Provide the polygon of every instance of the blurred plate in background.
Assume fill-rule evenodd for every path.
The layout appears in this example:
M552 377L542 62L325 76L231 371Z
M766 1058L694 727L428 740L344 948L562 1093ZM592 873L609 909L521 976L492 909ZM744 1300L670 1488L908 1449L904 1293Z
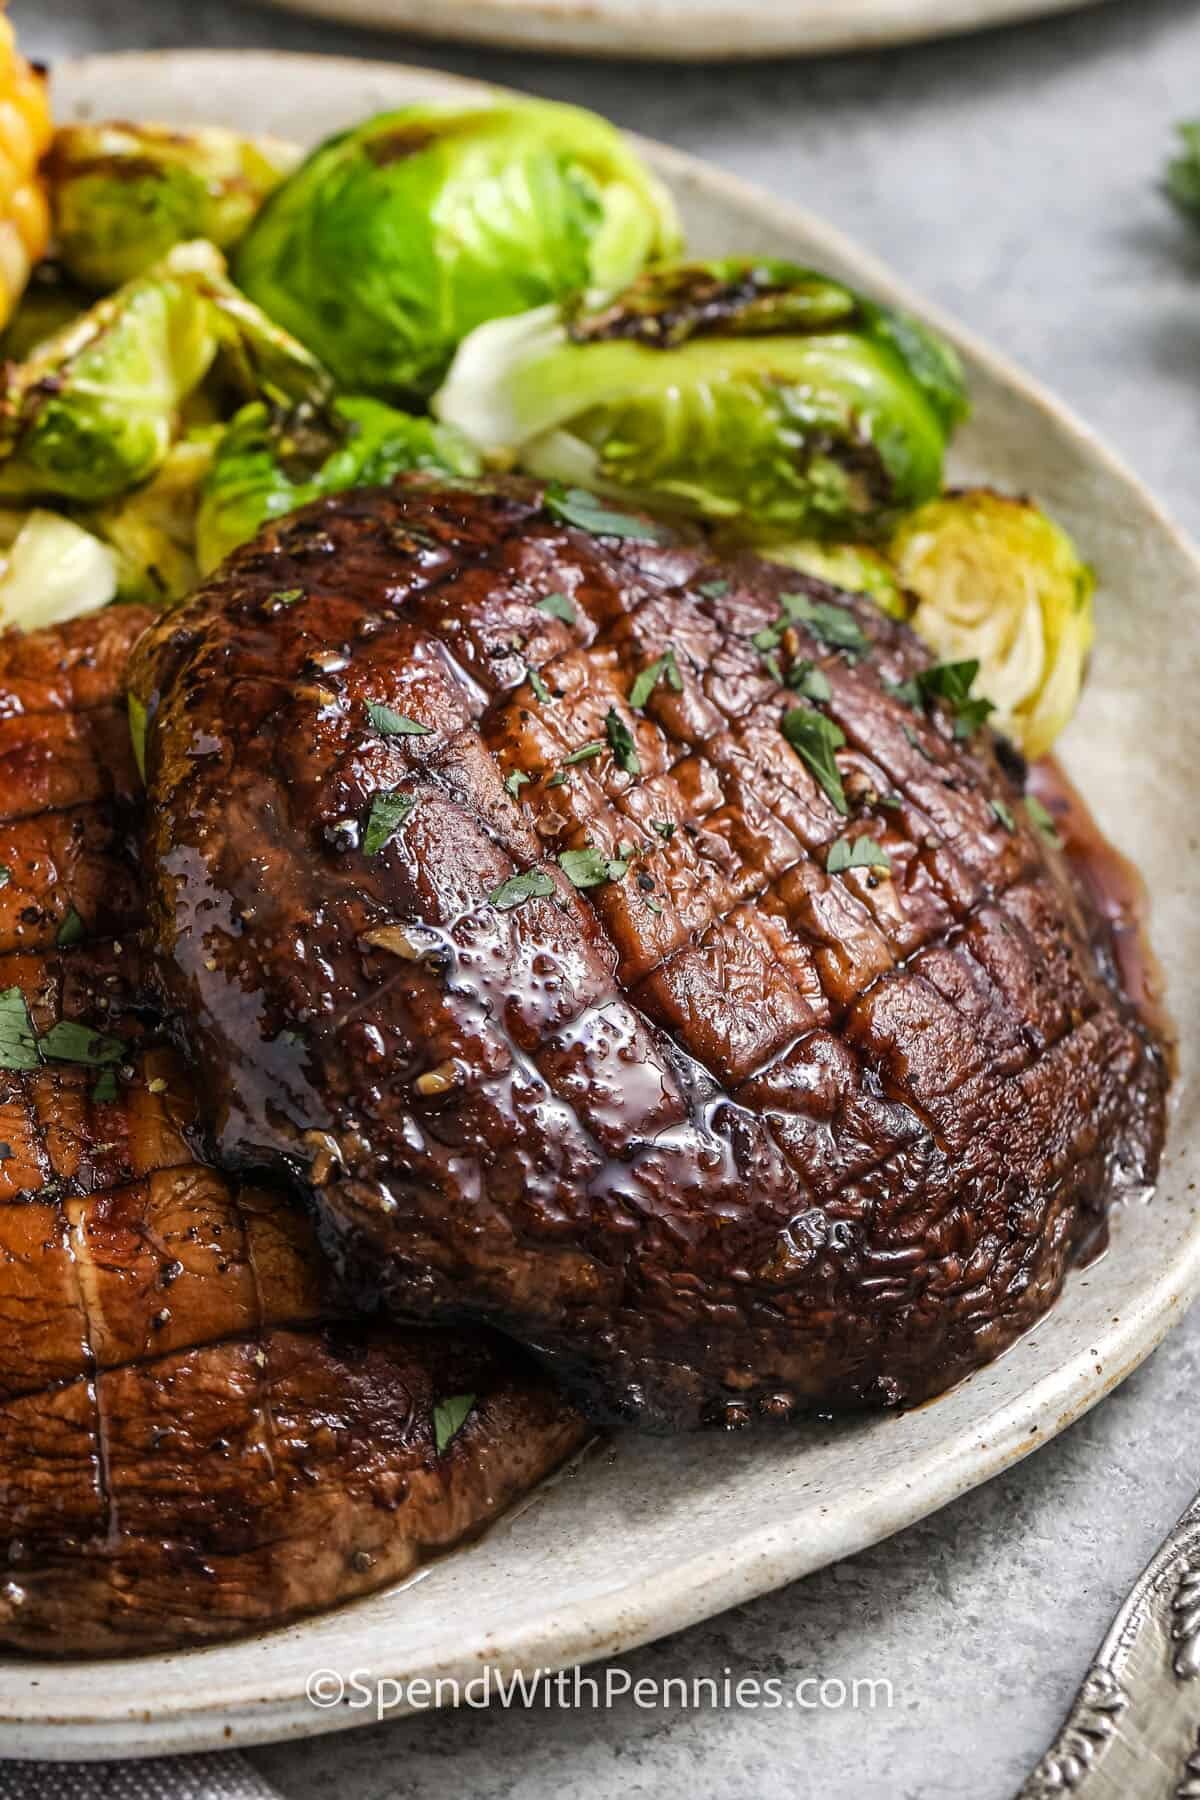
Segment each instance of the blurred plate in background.
M497 0L495 0L274 0L275 5L357 25L391 28L429 37L586 54L702 61L782 54L815 54L867 48L998 25L1023 18L1073 9L1087 0Z

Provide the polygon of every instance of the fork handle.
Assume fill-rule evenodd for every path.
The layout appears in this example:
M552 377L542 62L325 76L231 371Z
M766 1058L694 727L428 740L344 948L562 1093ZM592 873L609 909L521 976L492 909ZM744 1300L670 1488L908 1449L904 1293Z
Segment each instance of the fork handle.
M1018 1800L1200 1800L1200 1498L1198 1494L1136 1583L1117 1616L1078 1693L1060 1735L1019 1790Z

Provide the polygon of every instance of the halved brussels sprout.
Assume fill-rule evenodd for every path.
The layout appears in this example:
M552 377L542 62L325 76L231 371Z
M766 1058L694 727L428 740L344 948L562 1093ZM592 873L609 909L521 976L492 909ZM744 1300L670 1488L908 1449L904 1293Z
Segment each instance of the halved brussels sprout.
M198 584L199 572L196 551L197 515L203 482L212 464L222 426L193 431L172 447L152 480L123 499L85 513L80 521L112 547L117 557L118 599L156 607L170 606L182 599Z
M902 523L891 544L891 557L902 585L917 597L912 626L945 662L979 660L978 690L995 704L992 724L1033 759L1046 753L1075 711L1093 638L1093 571L1081 561L1068 535L1031 502L976 488L950 494L923 507Z
M205 481L197 524L197 548L202 573L213 569L236 547L254 537L262 525L325 495L353 487L384 484L401 471L426 468L460 476L478 475L481 463L469 445L451 428L403 413L368 398L346 396L321 412L305 407L285 418L258 403L244 408L224 433Z
M224 260L211 244L181 245L150 273L130 282L37 347L26 362L8 367L0 407L0 496L53 496L89 505L115 499L148 479L162 464L180 428L181 409L223 352L243 398L264 391L274 402L326 399L330 380L311 355L237 293L224 275Z
M227 250L241 238L265 199L302 158L298 147L270 138L251 139L222 128L182 130L166 126L101 123L58 127L46 165L59 255L69 273L94 291L105 292L146 272L177 243L202 237Z
M53 512L34 510L20 520L14 536L11 514L0 522L0 534L5 546L0 555L0 630L14 628L27 631L53 626L108 605L117 594L116 557L112 549L79 525Z
M947 435L967 408L955 354L909 319L887 311L823 275L785 262L734 258L648 272L614 303L598 311L546 308L482 325L461 347L433 409L490 455L513 457L529 472L704 520L740 539L868 537L887 529L901 513L939 491Z
M539 100L428 103L379 116L325 144L272 196L244 239L236 261L236 280L255 301L313 348L344 388L402 402L427 396L440 381L460 340L484 320L514 314L581 289L617 290L650 262L679 251L681 239L671 199L614 127L586 111Z
M769 559L817 577L846 592L865 594L884 614L900 620L908 619L912 608L911 598L905 594L892 564L882 552L866 544L843 544L805 540L766 548Z

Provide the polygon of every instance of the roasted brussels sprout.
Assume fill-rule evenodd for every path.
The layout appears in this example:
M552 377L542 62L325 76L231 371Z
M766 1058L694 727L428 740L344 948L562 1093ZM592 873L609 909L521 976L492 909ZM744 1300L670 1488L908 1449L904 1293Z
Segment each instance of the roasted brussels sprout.
M128 285L36 348L27 361L9 369L0 410L0 493L7 495L54 495L86 503L113 498L146 479L160 465L170 446L182 400L206 375L218 348L211 304L193 281L161 271Z
M174 605L191 591L199 579L196 545L197 515L202 487L223 430L221 426L191 432L172 447L152 480L120 501L86 512L79 520L116 551L118 599L158 607Z
M400 412L369 398L346 397L320 413L305 407L284 418L260 403L243 408L224 434L204 485L197 526L197 546L202 573L214 568L237 546L253 537L263 524L327 494L352 487L382 484L403 470L426 468L462 476L477 475L481 464L469 445L451 428Z
M709 521L733 536L758 539L874 537L939 490L946 437L967 408L955 354L910 320L864 299L836 281L789 263L733 258L649 272L603 310L560 311L552 306L482 326L462 345L433 409L489 454L514 456L530 472Z
M270 138L251 139L221 128L180 130L164 126L102 123L58 127L44 171L48 177L59 257L70 274L95 292L106 292L146 272L177 243L202 237L227 250L242 237L265 198L296 165L303 154L297 147Z
M273 402L326 399L330 380L307 351L270 322L226 281L222 256L210 244L180 245L156 269L119 289L34 350L26 362L9 368L0 402L0 496L52 496L88 505L116 499L149 478L161 465L179 430L181 408L223 353L243 397L264 392Z
M847 592L865 594L885 614L901 620L909 618L912 607L888 558L880 550L865 544L824 543L814 540L804 540L768 548L770 559L815 576Z
M438 385L461 338L486 319L517 313L581 289L617 290L651 261L678 252L681 240L671 200L613 126L586 111L546 102L517 100L477 103L425 103L380 116L326 143L271 197L243 241L234 266L237 282L258 304L313 348L345 389L401 402L427 396Z
M116 556L110 547L75 522L49 511L36 510L18 518L10 514L0 519L0 629L34 630L59 624L109 604L117 594Z
M978 690L995 704L992 723L1033 759L1045 753L1069 721L1076 706L1093 637L1093 572L1080 559L1068 535L1029 501L978 489L949 494L924 506L903 522L891 543L891 556L901 584L917 598L913 627L946 662L979 661Z

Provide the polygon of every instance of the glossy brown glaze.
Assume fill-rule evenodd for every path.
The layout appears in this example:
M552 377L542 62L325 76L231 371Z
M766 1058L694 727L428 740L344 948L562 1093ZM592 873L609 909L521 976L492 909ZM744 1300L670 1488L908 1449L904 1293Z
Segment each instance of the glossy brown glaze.
M371 1591L482 1528L582 1441L583 1423L518 1351L483 1332L363 1327L341 1317L307 1221L281 1193L234 1184L196 1161L197 1100L181 1055L157 1033L139 952L140 896L123 848L138 806L120 685L127 650L147 620L122 608L59 633L0 639L0 867L0 995L20 994L41 1043L64 1019L119 1043L119 1058L108 1069L50 1059L34 1070L0 1070L0 1644L38 1654L137 1652L227 1638ZM433 1413L441 1400L475 1395L463 1429L438 1453Z
M917 1401L999 1352L1052 1303L1077 1246L1117 1192L1153 1179L1162 1135L1165 1076L1161 1051L1095 952L1104 926L1021 805L1018 768L984 731L969 743L889 690L927 662L914 636L861 602L749 556L723 567L692 542L599 538L557 522L530 484L449 488L422 479L326 502L271 530L142 643L135 680L150 709L151 886L163 981L216 1102L216 1151L225 1166L288 1172L314 1197L325 1240L362 1288L422 1317L480 1317L529 1342L600 1418L666 1428L828 1405ZM842 816L780 729L797 696L776 679L809 658L827 678L849 816ZM847 657L797 623L768 662L752 642L798 590L858 624L867 654ZM588 846L629 867L579 893L556 858ZM827 872L829 848L843 835L874 837L891 866ZM413 803L384 846L367 853L367 824L382 794ZM489 899L514 874L537 869L553 889L506 910ZM683 680L661 679L638 711L629 704L636 677L671 646ZM424 729L389 732L378 706Z

